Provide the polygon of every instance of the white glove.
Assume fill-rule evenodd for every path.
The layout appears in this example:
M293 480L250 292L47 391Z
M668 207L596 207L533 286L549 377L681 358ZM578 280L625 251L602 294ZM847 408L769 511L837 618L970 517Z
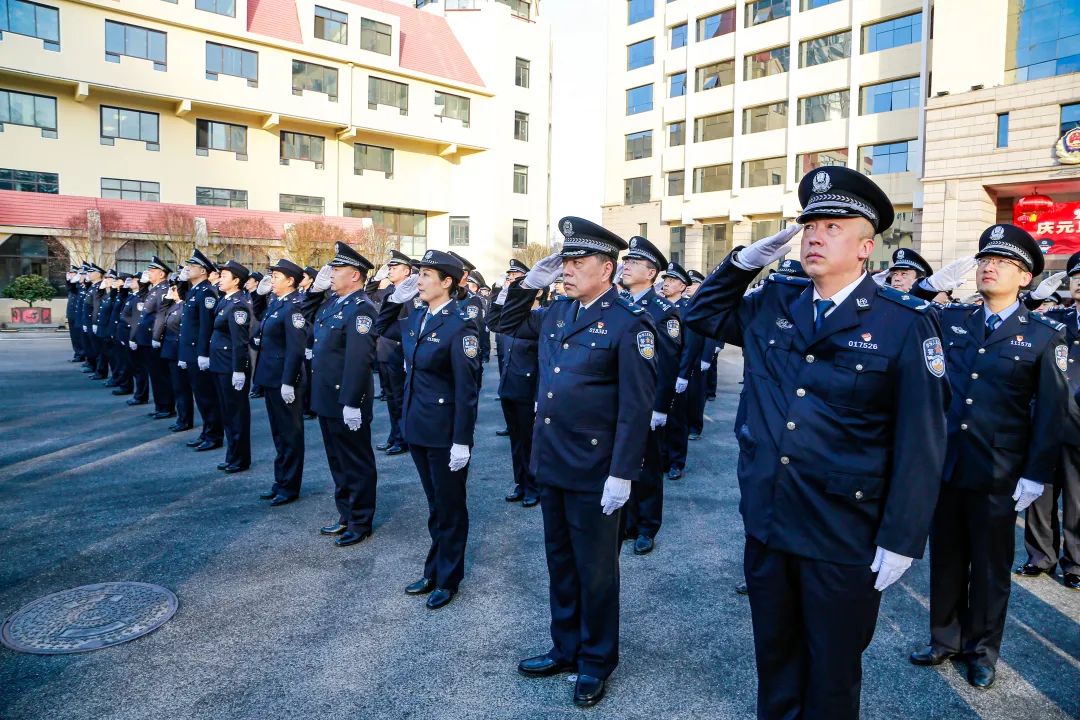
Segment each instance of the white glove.
M776 261L783 259L791 250L790 240L803 229L800 224L790 224L777 234L758 241L738 252L735 258L738 265L747 269L755 269L762 268Z
M613 277L613 281L616 285L620 282L625 266L625 262L620 262L617 266Z
M1062 282L1067 275L1067 271L1061 271L1052 275L1037 286L1038 287L1029 294L1032 298L1040 301L1049 299L1051 295L1061 287Z
M259 337L254 337L256 338L252 338L252 342L256 347L260 346L261 342L261 338Z
M210 358L207 356L198 356L197 359L198 369L201 371L208 371L210 367Z
M131 351L137 351L137 343L134 341L129 341L128 345Z
M143 271L140 276L140 283L141 283L145 284L149 282L149 275L147 271Z
M256 293L261 296L267 295L272 290L272 280L271 276L267 275L260 280L256 288Z
M663 278L658 278L653 285L653 289L657 294L661 294L664 282Z
M309 361L313 359L313 349L309 348L305 348L304 355L305 353L305 359Z
M924 285L939 292L952 292L964 284L964 276L970 273L977 265L977 261L972 257L963 257L946 265L924 280Z
M1018 482L1015 490L1011 498L1017 501L1015 507L1016 512L1024 510L1043 494L1044 488L1043 484L1022 477Z
M890 271L887 267L886 269L872 275L872 278L876 284L880 287L884 287L888 276Z
M875 584L875 590L882 591L901 577L911 565L913 559L892 552L879 546L870 569L878 574Z
M390 302L401 304L407 302L417 295L419 291L417 286L419 275L411 275L397 285L390 297Z
M659 427L664 426L667 421L667 414L657 412L653 410L650 421L650 429L655 430Z
M699 365L701 370L699 371L704 372L708 371L711 366L711 363L705 361L701 361Z
M233 372L232 374L231 383L234 390L241 391L245 383L246 378L244 372Z
M348 406L343 406L343 419L345 423L351 431L358 431L362 425L362 410L359 408L355 408Z
M95 324L91 326L92 328L92 332L96 334L98 330L98 326Z
M161 343L161 342L156 340L152 340L152 347L155 349L160 349L162 344Z
M88 327L86 326L82 326L82 331L85 332L83 333L88 332Z
M294 386L289 385L282 385L280 389L281 397L286 404L290 404L294 402L296 398Z
M183 370L187 370L187 365L186 361L178 361L177 365L179 369Z
M632 481L609 476L605 482L601 500L601 504L604 514L610 515L623 506L629 499Z
M498 305L504 305L507 298L508 294L510 288L508 283L504 283L494 303Z
M324 265L319 271L309 289L313 292L322 292L330 287L332 270L329 265Z
M687 390L688 384L688 380L683 378L677 378L675 386L675 391L677 394L681 394Z
M388 276L389 272L389 265L383 265L375 275L373 279L376 282L380 282Z
M450 457L449 468L453 473L462 469L470 462L471 452L467 445L453 444L450 451Z
M185 282L189 280L190 274L189 268L185 265L180 271L178 275L178 281Z
M562 273L563 261L558 252L539 260L529 271L522 280L522 287L529 289L542 289L547 287Z

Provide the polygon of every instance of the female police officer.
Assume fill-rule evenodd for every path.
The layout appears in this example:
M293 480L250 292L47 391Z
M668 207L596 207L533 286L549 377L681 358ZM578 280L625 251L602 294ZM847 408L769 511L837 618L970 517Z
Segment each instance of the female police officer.
M210 347L210 370L213 374L227 440L226 459L216 467L228 473L242 472L250 467L250 407L248 398L250 374L249 336L252 311L247 295L240 290L250 274L247 268L234 261L230 261L220 268L219 288L223 296L216 305Z

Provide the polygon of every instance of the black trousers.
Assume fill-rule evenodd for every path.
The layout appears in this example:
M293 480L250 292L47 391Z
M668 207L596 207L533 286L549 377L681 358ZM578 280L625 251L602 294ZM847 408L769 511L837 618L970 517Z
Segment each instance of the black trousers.
M160 412L172 412L175 408L175 399L172 392L172 386L167 363L161 356L160 349L156 349L151 346L144 346L140 345L137 350L148 373L155 409Z
M312 388L312 361L305 358L304 363L304 384L306 388ZM304 393L303 404L303 411L306 415L311 413L311 393Z
M242 467L249 467L251 463L250 424L250 407L248 395L250 388L250 376L245 374L245 382L241 390L235 390L232 385L232 373L212 372L222 416L226 446L225 462Z
M715 397L717 393L718 379L718 356L714 355L710 367L706 373L706 378L705 382L707 398Z
M744 569L752 615L758 685L757 717L762 720L797 718L804 720L856 720L859 716L862 671L861 656L873 638L882 594L874 589L875 576L868 564L842 565L772 550L754 538L747 537L744 552Z
M98 354L95 367L97 376L108 377L110 364L110 349L108 341L103 338L95 336L95 340L98 350Z
M132 351L129 345L128 355L130 362L134 388L133 399L139 402L147 402L150 394L149 385L149 376L148 369L145 362L145 355L141 352L142 347L138 345L136 350Z
M1011 585L1011 568L1015 547L1015 503L1008 494L996 494L958 489L942 484L930 534L930 609L931 643L936 647L995 665L999 654Z
M532 447L532 438L535 420L534 406L532 402L523 402L501 399L501 404L509 435L515 486L524 492L527 498L539 498L539 490L534 476L529 470Z
M386 404L390 420L390 430L387 440L388 444L407 446L400 428L403 404L405 373L403 365L396 362L379 363L382 380L382 389L386 396Z
M466 495L466 484L469 466L455 472L449 470L450 448L420 446L411 444L410 451L427 499L429 512L428 527L431 543L424 567L424 577L435 581L437 587L456 591L464 575L465 555L469 526L469 520Z
M100 352L100 344L96 336L89 330L81 333L83 338L83 345L85 361L93 368L96 369L98 356Z
M295 388L296 397L292 403L285 403L280 394L280 386L264 387L264 396L270 428L276 452L274 464L274 484L272 489L278 496L297 497L300 493L304 464L305 450L302 395L307 390L299 383Z
M686 393L687 397L687 425L688 433L698 435L702 433L704 425L704 412L706 401L706 380L705 373L699 371L692 374Z
M114 351L116 362L116 370L113 377L118 388L130 393L133 389L132 353L126 343L120 342L114 342Z
M1030 563L1046 570L1052 570L1059 562L1063 573L1080 574L1080 447L1063 443L1062 456L1055 485L1045 488L1043 495L1028 507L1026 514L1024 540ZM1058 508L1059 500L1061 504L1061 517L1059 521Z
M668 414L662 449L662 463L666 469L675 468L685 468L687 456L689 428L688 424L689 402L688 395L694 385L692 376L686 391L674 395L674 400Z
M640 535L655 538L662 524L664 492L664 471L661 449L664 441L665 426L651 431L647 436L642 469L638 479L631 484L631 494L629 500L622 510L622 528L621 537L635 538Z
M67 316L67 320L69 331L69 337L73 350L73 354L76 359L84 357L84 341L81 326L77 324L77 319L73 316Z
M194 414L192 389L187 371L179 368L176 360L165 360L168 367L177 416L177 424L184 425L193 425L193 414Z
M541 484L540 494L544 525L545 549L549 574L549 591L551 615L552 657L570 663L576 663L579 673L607 679L619 662L619 600L620 588L618 535L621 510L609 515L603 514L600 502L601 492L578 492Z
M213 375L209 370L203 371L198 369L197 361L188 364L187 371L195 405L198 409L202 422L201 439L218 444L222 443L224 438L220 404Z
M329 467L335 486L335 502L338 512L339 522L355 532L368 532L372 531L376 502L377 476L374 453L372 449L370 423L365 421L357 431L350 430L341 417L320 417L319 422Z

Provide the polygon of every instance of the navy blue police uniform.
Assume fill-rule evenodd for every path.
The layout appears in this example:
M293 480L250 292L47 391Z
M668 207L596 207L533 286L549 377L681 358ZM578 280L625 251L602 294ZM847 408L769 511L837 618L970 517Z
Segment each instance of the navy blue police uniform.
M701 360L710 364L705 373L704 382L705 392L700 404L700 414L695 411L694 418L699 436L704 428L704 413L705 401L715 400L718 384L718 360L717 356L723 348L723 343L711 338L706 338ZM706 278L698 270L687 270L692 284L700 285ZM794 262L798 265L797 261L783 261L787 262Z
M209 357L209 343L213 330L214 312L218 297L217 290L207 278L189 289L183 303L178 359L186 364L194 401L202 421L200 436L189 442L188 446L200 451L211 450L222 446L224 437L221 411L212 374L209 370L200 370L197 357ZM217 270L217 266L196 247L186 264L200 266L209 273Z
M139 329L139 322L146 297L148 293L148 285L140 282L137 291L130 294L121 315L122 325L127 327L129 335L125 338L121 337L128 344L129 350L128 358L130 362L133 388L133 397L127 401L127 405L139 405L148 403L150 393L148 371L136 340ZM130 343L136 343L136 348L132 351Z
M401 431L401 422L405 376L405 359L401 343L382 336L377 340L377 353L382 377L386 378L382 386L386 396L386 405L390 421L390 429L385 443L378 447L391 455L403 454L408 448ZM411 265L410 257L395 250L391 250L388 265ZM379 291L378 299L381 304L397 289L393 284ZM407 317L408 310L402 309L402 318Z
M188 283L176 283L177 291L180 302L167 300L165 322L161 348L161 356L168 369L176 407L176 421L169 429L175 432L185 431L193 427L194 406L190 379L186 370L179 367L178 363L183 307L184 288Z
M251 363L249 354L250 326L253 313L246 292L238 290L216 301L209 347L210 371L213 375L226 441L226 457L217 468L230 473L246 470L251 464L250 429L250 406L249 399ZM248 269L234 260L221 266L221 271L227 271L240 280L241 288L249 273ZM244 382L240 390L235 389L232 383L232 373L244 373Z
M118 291L116 300L113 304L110 321L111 331L110 340L115 347L116 369L113 377L114 387L112 394L118 396L132 394L132 383L130 349L127 343L130 335L130 328L125 319L125 313L131 293L128 283L131 277L129 273L119 273L118 277L125 283Z
M99 288L99 302L95 311L91 330L97 339L99 350L99 359L96 376L100 378L108 378L110 369L115 367L115 358L112 344L109 339L110 329L111 308L115 299L115 289L105 290ZM115 279L115 272L111 270L103 276L107 279ZM107 381L106 386L111 386Z
M161 358L160 347L154 347L155 342L159 344L163 338L166 307L164 296L168 289L168 281L164 279L149 289L143 303L135 334L135 339L142 364L148 373L155 409L154 416L160 418L171 417L175 410L175 401L167 365ZM154 256L148 268L161 270L167 275L171 269L158 257Z
M705 349L705 338L691 328L685 328L678 366L677 379L681 378L687 381L687 388L681 393L675 393L664 435L662 450L662 459L670 479L678 479L682 477L686 464L688 452L688 441L690 433L691 393L696 390L703 393L703 386L700 365ZM677 263L669 263L661 276L670 276L690 285L690 275ZM684 298L679 298L676 302L672 303L680 314L684 311L688 301Z
M72 362L81 361L83 357L83 339L81 333L81 327L78 323L79 296L80 284L77 277L64 281L67 292L67 299L65 309L65 316L69 331L69 338L73 351ZM77 274L80 268L73 265L69 269L69 273Z

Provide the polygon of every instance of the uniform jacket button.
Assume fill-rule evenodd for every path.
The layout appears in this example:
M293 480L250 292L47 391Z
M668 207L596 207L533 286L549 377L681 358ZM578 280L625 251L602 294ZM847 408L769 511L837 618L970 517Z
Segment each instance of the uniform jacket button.
M855 499L860 501L863 497L863 493L861 490L857 490L854 495Z
M786 456L782 456L780 459L781 464L786 465L790 464L790 458Z
M786 426L788 430L795 430L796 426L795 422L790 421L786 423Z
M805 389L801 388L798 388L796 392L797 397L801 397L799 398L805 397L806 393Z
M964 431L968 430L968 424L964 423L962 425L961 423L960 429Z
M971 398L967 398L964 402L968 405L972 405L973 403L973 399Z
M554 369L554 373L558 374L561 370L560 367L555 367Z
M544 422L546 425L550 425L550 418L546 418L545 417Z
M340 390L340 385L335 385L335 390Z
M811 354L812 355L807 355L805 359L807 363L812 363L815 361L815 357Z
M564 343L562 347L564 348L562 349L567 349L569 348L569 344L568 343Z
M978 354L983 355L981 354L985 354L986 350L985 348L979 348L978 350Z
M548 391L547 396L549 399L553 398L553 393Z
M976 379L976 381L979 377L979 375L977 372L973 372L972 374L971 372L971 379Z
M856 370L861 372L863 370L864 366L861 364L856 364L855 368Z
M439 404L444 404L444 398L439 398L438 401Z
M598 445L598 440L595 438L594 438L590 440L591 444L591 445L595 446Z

